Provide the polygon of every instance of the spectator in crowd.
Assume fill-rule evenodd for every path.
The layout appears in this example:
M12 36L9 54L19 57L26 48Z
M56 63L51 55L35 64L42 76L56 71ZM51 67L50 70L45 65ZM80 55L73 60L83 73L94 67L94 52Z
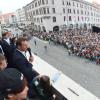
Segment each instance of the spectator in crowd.
M55 43L53 44L56 44L57 46L57 44L65 46L66 49L67 47L69 56L70 54L75 55L81 57L83 57L92 61L94 61L98 64L100 64L100 33L97 33L91 32L85 29L69 29L65 32L48 32L50 33L44 32L34 32L33 35L34 36L39 38L45 41L48 41L49 39Z
M7 62L5 56L2 54L0 54L0 70L2 70L6 68L7 66Z
M0 100L22 100L27 98L28 87L27 86L27 82L24 76L22 75L24 74L22 74L17 70L13 68L9 68L7 69L6 69L0 72Z

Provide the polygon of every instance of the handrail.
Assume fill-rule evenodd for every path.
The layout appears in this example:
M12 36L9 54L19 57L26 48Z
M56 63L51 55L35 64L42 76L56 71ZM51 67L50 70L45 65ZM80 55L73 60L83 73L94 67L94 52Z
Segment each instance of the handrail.
M71 79L55 68L51 65L49 64L39 57L35 55L34 56L33 68L40 74L44 75L48 75L50 77L51 81L53 87L61 98L64 98L62 99L58 99L61 100L100 100L99 98L95 96L91 93L85 89L81 86Z

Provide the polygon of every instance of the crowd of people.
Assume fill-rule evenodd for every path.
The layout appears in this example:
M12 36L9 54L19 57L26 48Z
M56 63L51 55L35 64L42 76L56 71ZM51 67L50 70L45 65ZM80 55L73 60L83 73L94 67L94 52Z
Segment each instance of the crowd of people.
M97 63L95 64L100 64L100 33L96 33L84 30L75 29L73 30L69 30L66 32L48 32L50 33L44 32L34 32L33 35L39 38L50 42L51 41L52 41L56 44L59 44L64 46L64 47L68 49L68 54L71 55L71 54L74 55L81 57L83 57L92 61L94 61Z
M27 35L25 34L18 37L12 37L12 34L9 32L4 32L3 34L2 32L2 37L0 41L0 100L27 100L27 96L29 98L34 98L38 96L40 99L41 100L59 100L52 89L52 85L50 83L50 79L49 77L45 75L41 75L33 69L34 56L31 51L31 48L29 47L28 40ZM50 33L44 32L33 32L29 35L28 33L28 36L32 35L39 38L49 42L50 44L51 40L55 45L61 45L68 49L68 54L70 55L74 55L88 59L97 63L95 64L100 64L100 33L95 33L86 31L74 30L69 30L66 32L48 32ZM35 45L37 45L36 40L34 42ZM47 49L47 47L44 48Z
M29 98L28 100L31 98L35 99L34 98L38 97L39 99L40 100L57 100L55 95L53 91L52 92L52 87L50 83L50 79L49 77L45 75L41 75L33 69L34 56L32 53L30 48L28 44L28 40L27 40L26 36L16 37L12 37L12 34L9 32L5 32L3 33L2 34L2 38L0 41L0 100L27 100L27 96Z

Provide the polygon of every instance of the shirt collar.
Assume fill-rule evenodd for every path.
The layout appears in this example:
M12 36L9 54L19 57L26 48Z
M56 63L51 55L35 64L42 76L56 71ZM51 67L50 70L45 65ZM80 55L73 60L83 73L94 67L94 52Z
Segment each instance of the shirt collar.
M25 53L27 52L23 51L20 51L22 50L16 49L23 54L25 57Z
M3 39L9 44L10 44L10 39L8 38L7 39Z

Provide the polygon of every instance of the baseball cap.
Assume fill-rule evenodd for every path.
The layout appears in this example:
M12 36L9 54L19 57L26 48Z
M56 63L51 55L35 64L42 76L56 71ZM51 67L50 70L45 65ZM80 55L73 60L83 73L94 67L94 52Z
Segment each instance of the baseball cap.
M6 96L11 93L16 92L14 91L18 90L20 94L21 90L22 92L25 87L26 86L22 86L25 84L23 84L24 78L23 74L18 71L17 69L13 68L10 68L0 71L0 96L1 98Z

